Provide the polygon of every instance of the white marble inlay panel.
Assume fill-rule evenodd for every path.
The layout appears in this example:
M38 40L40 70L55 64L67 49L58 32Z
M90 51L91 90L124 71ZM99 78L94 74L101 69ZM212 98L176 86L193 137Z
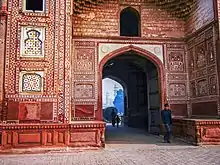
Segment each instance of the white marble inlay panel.
M98 58L99 62L107 55L112 52L121 48L131 46L129 45L133 45L133 46L141 48L147 51L148 51L153 54L160 59L163 64L163 47L162 45L150 44L122 44L106 43L100 43L99 45L99 49Z

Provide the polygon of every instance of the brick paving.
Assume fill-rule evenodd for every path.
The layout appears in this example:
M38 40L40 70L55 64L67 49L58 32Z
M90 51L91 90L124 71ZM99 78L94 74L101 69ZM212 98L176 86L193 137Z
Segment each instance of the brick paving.
M141 131L135 129L119 128L107 128L106 138L107 142L105 149L93 150L67 149L63 149L59 151L53 151L37 154L24 154L4 155L0 155L0 165L44 165L42 164L51 165L199 165L220 165L220 146L207 146L203 147L193 146L183 143L177 140L173 140L171 144L162 143L162 137L158 136L149 135Z

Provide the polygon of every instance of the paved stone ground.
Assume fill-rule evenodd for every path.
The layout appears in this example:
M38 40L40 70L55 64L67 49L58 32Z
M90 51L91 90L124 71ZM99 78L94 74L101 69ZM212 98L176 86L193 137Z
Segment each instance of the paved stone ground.
M134 129L122 128L114 128L108 127L106 135L107 135L107 141L106 148L102 150L78 150L66 149L54 152L43 153L39 154L28 154L6 155L0 155L0 165L44 165L42 164L51 165L199 165L220 165L220 146L212 146L200 147L188 145L175 140L170 144L162 143L162 138L158 136L148 135L144 132L139 130Z

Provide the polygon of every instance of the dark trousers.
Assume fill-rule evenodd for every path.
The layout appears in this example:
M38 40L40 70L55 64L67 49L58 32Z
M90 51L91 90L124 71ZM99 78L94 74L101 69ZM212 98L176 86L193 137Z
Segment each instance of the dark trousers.
M172 127L172 125L168 124L164 124L165 126L166 132L164 137L164 141L169 142L171 137Z
M116 121L117 125L118 128L119 126L119 121Z
M115 119L112 119L112 126L115 127Z

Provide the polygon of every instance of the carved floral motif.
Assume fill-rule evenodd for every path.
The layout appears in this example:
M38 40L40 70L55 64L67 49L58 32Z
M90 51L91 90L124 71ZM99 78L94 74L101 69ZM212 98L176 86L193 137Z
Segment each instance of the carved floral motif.
M171 52L169 55L169 70L173 72L183 72L184 70L184 65L183 54L179 52Z
M195 82L191 82L190 85L190 93L191 97L196 97L196 87Z
M212 76L214 77L210 77L209 82L209 92L212 96L213 95L217 94L217 83L216 76Z
M94 58L95 52L93 48L77 48L76 51L76 71L93 71L94 67Z
M170 84L169 89L169 95L172 96L185 96L186 94L186 88L185 84Z
M189 58L188 56L189 60L189 64L188 62L189 68L190 70L194 70L194 56L193 49L189 50L189 56L188 54Z
M196 59L197 68L201 68L205 66L206 66L207 58L206 60L205 49L205 45L203 44L199 46L198 46L196 50L197 50L196 53L197 61Z
M93 98L94 94L94 92L93 85L91 84L76 84L75 87L75 98L81 99L86 98Z
M209 63L213 63L215 61L214 48L213 43L213 39L211 39L207 41L207 55Z
M201 79L203 80L199 80L197 83L197 90L198 96L203 96L208 94L208 84L206 79Z

